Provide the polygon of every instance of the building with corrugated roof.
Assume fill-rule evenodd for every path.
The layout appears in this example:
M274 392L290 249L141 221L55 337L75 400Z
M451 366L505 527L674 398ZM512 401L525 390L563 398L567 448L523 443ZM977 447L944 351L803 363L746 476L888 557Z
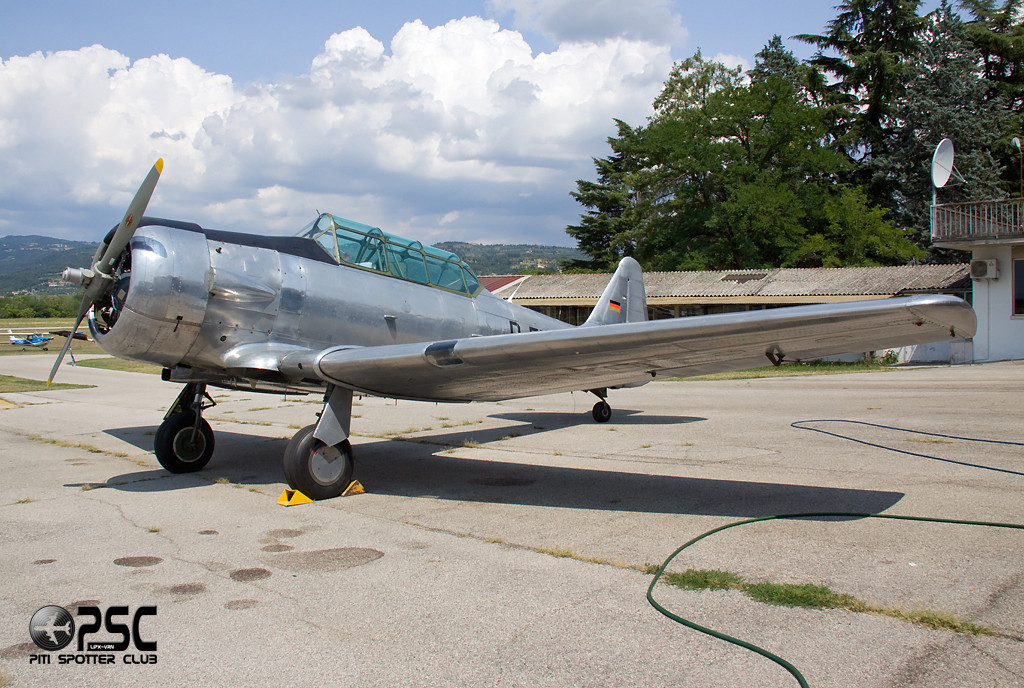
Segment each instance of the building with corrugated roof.
M936 293L953 294L969 300L971 293L970 266L966 264L917 266L749 270L733 271L651 272L644 274L645 290L651 319L749 310L794 305L837 302L890 297L902 295ZM582 323L595 305L610 278L610 274L558 274L554 275L490 276L481 278L482 283L494 294L574 324Z

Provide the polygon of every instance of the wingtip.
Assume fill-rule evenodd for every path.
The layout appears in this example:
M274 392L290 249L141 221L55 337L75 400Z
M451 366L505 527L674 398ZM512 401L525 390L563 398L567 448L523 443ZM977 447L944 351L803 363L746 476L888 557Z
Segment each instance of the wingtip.
M163 166L164 162L162 158L159 158L154 165L154 166L158 173L162 173Z

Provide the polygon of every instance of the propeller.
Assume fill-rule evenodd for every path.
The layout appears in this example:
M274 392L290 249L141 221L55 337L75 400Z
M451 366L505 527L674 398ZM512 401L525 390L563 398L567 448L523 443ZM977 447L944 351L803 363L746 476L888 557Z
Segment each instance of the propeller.
M65 281L77 283L84 287L84 294L71 335L66 340L51 370L47 384L52 382L85 316L92 307L112 290L114 283L112 275L115 264L136 230L154 191L163 167L163 158L157 160L134 196L123 218L107 242L102 242L94 255L91 268L67 268L63 274Z

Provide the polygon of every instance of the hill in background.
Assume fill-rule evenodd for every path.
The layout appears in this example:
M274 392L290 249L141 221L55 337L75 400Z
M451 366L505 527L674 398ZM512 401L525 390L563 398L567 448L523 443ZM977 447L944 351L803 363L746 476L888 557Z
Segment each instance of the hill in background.
M435 245L439 248L457 254L479 275L498 275L519 274L528 270L556 273L561 271L561 263L572 260L584 260L588 257L576 248L553 246L518 244L513 245L501 244L480 244L460 242L442 242Z
M0 237L0 296L28 293L56 294L75 293L78 289L61 281L61 272L68 266L75 267L89 265L97 247L96 243L72 241L40 236L12 236Z
M78 288L63 283L60 278L62 270L67 266L77 267L89 265L98 244L37 236L13 236L0 237L0 297L28 293L39 294L61 294L78 293ZM490 245L459 242L441 242L437 247L457 254L480 275L497 274L518 274L527 270L551 272L559 272L562 261L586 258L575 248L535 245Z

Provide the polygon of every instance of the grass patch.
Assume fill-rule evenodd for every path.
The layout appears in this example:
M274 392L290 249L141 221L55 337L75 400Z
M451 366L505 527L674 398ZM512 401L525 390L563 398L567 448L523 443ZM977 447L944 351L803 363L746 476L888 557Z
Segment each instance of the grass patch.
M0 375L0 393L18 393L51 390L84 389L94 387L91 385L82 385L58 383L52 384L48 387L45 381L33 380L12 376L4 375Z
M813 609L840 609L857 613L868 613L900 620L934 629L973 635L1000 635L997 631L964 621L955 615L944 611L922 609L911 611L893 607L875 606L847 594L837 592L825 586L809 584L779 584L767 582L749 583L736 573L717 570L689 569L682 573L663 573L661 580L667 584L687 590L738 590L751 599L765 604ZM654 574L659 569L654 564L643 568L645 573Z
M680 573L665 573L662 578L666 583L687 590L719 590L742 589L744 582L740 576L731 572L716 570L705 570L690 569Z
M835 374L874 372L885 372L893 370L881 360L874 360L847 363L819 361L784 363L780 366L772 365L738 371L734 371L700 376L680 378L664 378L668 380L701 381L734 380Z
M765 582L761 583L743 585L742 590L751 599L765 604L816 609L844 609L857 612L867 611L867 605L854 597L836 592L827 587L810 584L777 584Z
M110 357L95 358L78 361L77 366L99 369L152 374L160 374L162 369L161 367L150 364Z

